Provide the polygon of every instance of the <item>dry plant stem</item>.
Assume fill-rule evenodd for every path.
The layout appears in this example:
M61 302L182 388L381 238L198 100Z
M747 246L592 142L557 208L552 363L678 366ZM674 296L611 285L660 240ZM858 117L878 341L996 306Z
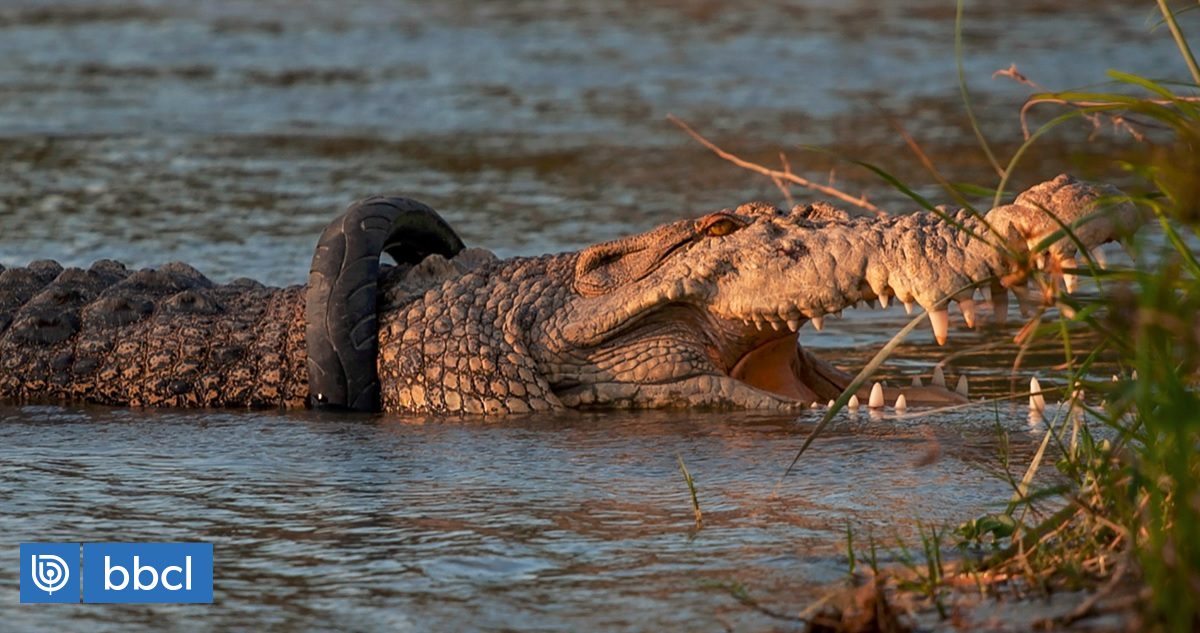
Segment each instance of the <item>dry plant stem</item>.
M928 156L916 141L896 119L888 116L888 121L896 131L903 139L922 165L940 185L956 199L964 208L973 209L969 202L963 197L939 171Z
M889 213L869 202L864 196L855 197L835 188L819 184L792 173L789 167L785 167L786 171L775 170L741 158L724 150L698 133L686 123L673 115L668 115L668 119L697 141L721 158L737 166L770 177L778 186L785 181L832 196L847 203L869 211L880 217L887 217Z
M773 178L773 180L784 196L787 203L790 207L795 205L795 201L790 189L785 182L777 178ZM785 173L792 173L790 164L784 152L780 151L779 156L780 162L783 167Z
M1114 532L1117 540L1128 538L1129 534L1128 529L1113 522L1102 515L1101 511L1093 507L1082 499L1076 498L1072 501L1086 512L1091 518Z
M1056 626L1068 626L1091 615L1101 601L1111 595L1125 576L1127 572L1127 566L1123 561L1105 585L1099 590L1094 593L1070 613L1056 618L1045 618L1034 622L1034 628L1045 629L1052 628Z
M1045 96L1035 96L1028 99L1022 107L1020 113L1020 118L1023 135L1027 141L1031 136L1028 125L1028 112L1034 106L1041 104L1054 104L1070 106L1078 109L1093 108L1115 108L1123 105L1117 102L1097 101L1075 101ZM1141 141L1143 136L1131 128L1130 123L1134 121L1128 117L1112 116L1114 126L1123 127L1131 132L1136 140ZM1178 101L1200 102L1200 98L1181 97L1170 100L1164 99L1144 101L1156 105L1169 105ZM1160 128L1158 126L1143 122L1136 123L1149 128Z
M1029 111L1035 106L1041 104L1054 104L1068 106L1078 109L1095 108L1117 108L1123 104L1115 102L1099 100L1091 100L1085 101L1064 99L1045 95L1033 95L1025 102L1020 111L1020 121L1024 139L1029 140L1031 136L1028 123ZM1145 128L1166 129L1162 126L1123 115L1108 115L1110 120L1115 128L1124 129L1138 142L1142 142L1145 136L1134 128L1135 125ZM995 71L991 77L1006 77L1039 92L1048 93L1053 92L1030 79L1020 71L1013 63L1009 68ZM1200 102L1200 98L1178 96L1171 99L1143 99L1144 103L1166 106L1178 102ZM1100 126L1098 112L1087 116L1096 128Z
M780 611L775 610L760 603L744 591L731 591L732 596L740 603L745 606L755 610L771 618L784 621L806 623L808 619L791 615Z
M1024 551L1037 546L1046 536L1056 534L1061 526L1074 518L1079 511L1075 505L1068 505L1057 512L1049 518L1028 530L1012 544L1008 547L984 560L979 567L985 570L997 567L1003 567L1006 562L1014 560Z

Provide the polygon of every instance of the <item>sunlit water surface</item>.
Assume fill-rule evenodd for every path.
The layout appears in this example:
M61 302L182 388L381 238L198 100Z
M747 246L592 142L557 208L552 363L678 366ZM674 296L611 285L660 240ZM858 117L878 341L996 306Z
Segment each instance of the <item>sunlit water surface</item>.
M928 181L906 156L882 110L898 116L955 178L987 181L990 173L965 124L952 75L953 12L947 2L803 2L746 12L703 1L604 4L353 2L109 2L13 0L0 9L0 265L52 257L76 266L111 256L141 267L181 258L221 281L245 274L275 284L302 282L316 235L338 207L367 192L400 191L435 204L471 243L509 255L568 249L754 198L780 200L771 184L716 161L663 119L672 112L762 161L801 143L826 143ZM1034 451L1044 432L1020 407L984 406L938 415L842 415L784 479L785 469L818 417L705 412L568 414L484 422L263 412L149 411L82 407L0 406L0 630L379 630L763 628L782 625L730 597L737 584L769 608L793 613L846 573L845 529L889 543L914 536L916 521L956 523L993 509L1010 491L991 471L1005 430L1017 464ZM1178 62L1170 43L1145 29L1145 12L1131 3L1026 1L968 9L966 68L986 130L1011 141L1024 88L989 76L1013 62L1048 87L1098 80L1109 66L1156 75ZM17 606L17 542L33 541L212 541L216 552L215 606ZM1003 395L1029 378L1008 376L1013 351L973 349L1013 333L956 329L946 350L920 329L884 371L895 382L949 358L951 378L970 372L975 394ZM853 313L801 338L847 367L861 364L906 321L901 310ZM678 458L694 474L705 525L697 530ZM796 151L793 167L827 176L826 159ZM873 185L881 204L898 202L858 174L839 175L850 190ZM1062 362L1049 346L1025 358L1026 367ZM1053 155L1042 159L1056 172L1068 165Z
M582 629L609 627L656 630L731 622L765 627L765 616L737 605L725 587L737 582L775 609L794 610L848 569L841 553L847 523L865 536L872 526L880 538L911 537L913 521L954 521L987 510L1008 487L980 470L981 464L994 462L995 431L987 411L936 419L872 421L866 414L842 420L782 482L784 469L815 419L720 413L574 414L493 422L340 417L301 413L168 412L31 406L0 409L0 529L6 572L0 579L7 626L126 631L141 623L148 628L318 627L347 630ZM17 542L30 541L201 541L215 543L215 606L105 606L13 608L17 593ZM677 458L682 456L695 479L705 527L697 531ZM1019 426L1012 429L1019 450L1038 435Z

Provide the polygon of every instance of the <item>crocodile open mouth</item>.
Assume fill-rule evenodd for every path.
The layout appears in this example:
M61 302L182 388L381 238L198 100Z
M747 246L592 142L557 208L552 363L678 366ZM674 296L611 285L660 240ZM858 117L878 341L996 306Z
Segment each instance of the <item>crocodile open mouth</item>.
M750 386L802 404L823 403L837 398L852 381L854 376L815 355L800 345L797 332L785 332L760 344L740 357L729 373L731 377ZM884 401L892 406L900 396L904 396L906 404L916 406L935 406L966 402L965 396L939 385L892 387L882 384ZM864 403L869 401L872 385L868 384L859 389L857 395Z

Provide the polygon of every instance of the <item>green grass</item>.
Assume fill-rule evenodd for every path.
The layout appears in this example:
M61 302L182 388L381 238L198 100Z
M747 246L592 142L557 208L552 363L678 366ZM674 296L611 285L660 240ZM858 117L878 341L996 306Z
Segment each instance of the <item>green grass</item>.
M694 479L687 467L681 455L677 455L678 465L687 487L689 491L694 514L695 526L697 530L702 529L703 525L703 514L699 503Z
M1120 573L1139 577L1151 596L1143 605L1144 628L1188 632L1200 627L1200 608L1194 598L1200 594L1200 396L1196 386L1200 365L1200 267L1184 236L1200 237L1200 102L1200 72L1181 29L1164 1L1156 3L1192 75L1191 81L1164 82L1110 70L1111 92L1036 94L1033 99L1080 104L1038 128L1010 159L996 191L998 196L1026 149L1052 129L1089 114L1157 124L1128 158L1113 160L1112 171L1128 182L1129 200L1151 215L1167 239L1161 248L1142 242L1128 244L1140 263L1124 269L1101 270L1085 251L1086 265L1063 272L1095 279L1104 292L1092 302L1056 293L1056 301L1075 316L1041 326L1044 335L1060 337L1068 372L1062 382L1082 386L1093 400L1074 403L1062 420L1051 421L1047 438L1057 456L1055 482L1036 488L1037 465L1032 463L1022 483L1030 492L1019 491L1006 516L1020 518L1002 553L990 562L992 567L1022 568L1031 579L1081 585ZM1088 380L1094 360L1107 352L1118 357L1124 379L1098 382ZM1101 334L1099 346L1086 350L1072 349L1070 330L1083 326ZM1045 505L1055 503L1064 509L1038 523L1028 522ZM1096 440L1092 425L1105 428L1110 440ZM1053 287L1054 279L1042 278L1038 283ZM1061 232L1078 241L1066 226Z
M954 199L988 189L994 206L999 205L1029 148L1080 128L1066 126L1096 116L1132 130L1129 150L1113 157L1107 173L1129 192L1121 201L1139 206L1165 236L1161 243L1130 238L1124 246L1138 256L1133 266L1104 269L1082 248L1075 267L1042 271L1010 252L1014 265L1026 270L1043 304L1023 330L1025 345L1035 337L1060 339L1066 371L1055 382L1082 388L1085 398L1071 399L1058 418L1048 419L1044 441L1029 464L1014 464L1004 449L999 472L1013 490L1004 510L967 521L954 530L960 555L957 565L942 564L945 529L921 526L921 558L900 556L911 572L899 588L927 595L940 612L948 574L969 575L981 586L992 579L1019 580L1030 590L1044 591L1054 587L1088 587L1098 593L1134 592L1127 604L1138 609L1143 630L1200 631L1200 431L1200 262L1187 244L1200 238L1200 69L1174 13L1164 0L1155 2L1191 77L1166 82L1112 70L1104 89L1035 93L1021 112L1023 124L1034 105L1053 104L1064 110L1028 134L1025 141L1007 158L995 154L976 121L962 71L961 0L955 37L961 91L970 123L999 179L993 187L952 185L924 156L915 141L903 134L911 149ZM865 382L919 319L914 319L868 364L804 443L797 460L857 387ZM1083 299L1060 292L1061 273L1094 280L1100 296ZM929 210L934 205L879 167L858 162ZM1118 381L1093 379L1099 358L1117 358ZM1099 344L1085 350L1072 345L1072 332L1083 328L1099 333ZM1062 224L1044 245L1064 237L1080 244L1072 227ZM852 530L847 528L847 546L852 576L856 562ZM1044 309L1059 307L1059 319L1043 321Z

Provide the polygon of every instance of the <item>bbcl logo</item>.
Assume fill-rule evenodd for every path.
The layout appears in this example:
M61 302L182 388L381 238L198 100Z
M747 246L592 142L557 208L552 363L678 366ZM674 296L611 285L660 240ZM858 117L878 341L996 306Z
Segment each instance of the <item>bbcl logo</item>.
M83 543L82 548L82 566L79 543L34 543L21 545L21 603L63 602L76 604L81 600L86 603L211 603L213 599L213 546L205 543Z
M212 544L196 543L84 543L82 549L83 568L82 572L83 598L84 603L212 603L213 549Z
M20 545L20 565L21 569L20 592L20 603L78 603L80 599L80 577L79 573L80 549L78 543L28 543Z
M104 555L104 592L125 590L129 586L131 574L133 579L133 591L152 591L160 584L160 573L156 568L148 565L143 566L138 555L133 555L132 572L127 568L111 564L111 556ZM163 568L161 572L161 584L164 589L171 591L192 591L192 556L185 556L184 567L174 565ZM173 583L168 580L168 575L173 573L182 577L182 581ZM119 583L114 583L112 579L119 573L121 579ZM143 581L144 573L149 575L149 581Z
M37 587L51 596L55 592L65 587L71 576L70 569L67 563L61 557L51 554L32 554L31 559L33 581Z

